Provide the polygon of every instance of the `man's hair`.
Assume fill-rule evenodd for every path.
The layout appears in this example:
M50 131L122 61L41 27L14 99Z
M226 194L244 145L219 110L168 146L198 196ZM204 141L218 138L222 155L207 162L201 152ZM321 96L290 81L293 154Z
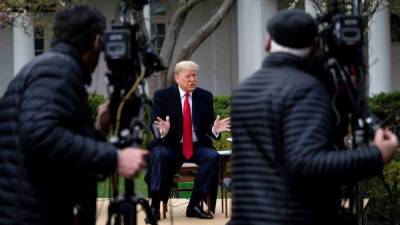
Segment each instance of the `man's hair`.
M53 29L54 36L53 39L53 43L59 42L63 42L67 43L71 45L77 49L80 54L90 49L92 43L96 36L103 33L106 26L106 22L105 18L101 12L94 7L86 5L76 5L64 9L56 13L55 18Z
M182 71L182 70L191 69L197 70L199 69L199 65L196 63L192 61L182 61L178 63L177 63L174 70L174 74L176 75Z

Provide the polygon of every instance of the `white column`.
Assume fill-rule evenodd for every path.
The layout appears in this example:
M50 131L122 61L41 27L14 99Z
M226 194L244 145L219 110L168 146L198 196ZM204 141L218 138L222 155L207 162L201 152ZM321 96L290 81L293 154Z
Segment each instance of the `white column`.
M34 57L34 41L33 26L31 21L29 21L29 18L17 17L15 20L13 30L13 35L14 69L14 77L18 73L21 68ZM20 26L25 23L25 30Z
M317 11L315 7L313 2L310 0L306 0L305 3L305 11L311 15L312 15L315 19L317 15Z
M238 59L239 81L243 80L254 72L259 69L266 54L265 50L266 38L266 24L269 18L271 18L277 11L277 0L237 0L238 24Z
M145 25L149 35L151 36L150 31L151 30L150 27L150 4L149 6L150 2L149 4L145 5L143 9L144 18L145 22Z
M390 18L389 9L386 7L382 8L378 10L373 17L371 22L369 25L369 69L369 94L372 95L377 94L381 92L387 92L392 90L391 83L391 48L390 25ZM381 5L385 5L385 0Z

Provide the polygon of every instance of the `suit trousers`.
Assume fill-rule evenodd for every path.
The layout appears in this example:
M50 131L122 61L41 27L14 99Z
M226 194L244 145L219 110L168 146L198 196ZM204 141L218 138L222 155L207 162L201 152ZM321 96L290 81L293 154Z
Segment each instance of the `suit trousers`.
M205 198L207 194L216 190L218 182L218 167L220 156L214 149L195 145L193 155L188 161L183 157L181 146L175 149L165 145L157 145L151 149L149 160L149 166L144 180L147 182L150 193L158 193L160 196L162 201L166 201L170 194L173 178L184 162L191 162L198 165L198 169L194 181L194 185L193 192L199 194L200 197Z

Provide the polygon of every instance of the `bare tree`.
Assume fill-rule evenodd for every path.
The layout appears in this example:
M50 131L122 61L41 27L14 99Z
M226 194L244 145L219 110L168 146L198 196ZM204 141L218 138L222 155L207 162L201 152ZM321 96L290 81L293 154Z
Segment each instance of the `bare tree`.
M362 6L361 6L363 11L362 14L363 17L366 18L366 21L370 21L370 20L384 2L386 0L365 0L363 1L362 2ZM326 0L310 0L314 5L318 11L318 12L323 13L321 12L326 12L327 8L328 8L328 4ZM347 10L351 10L351 8L347 8ZM347 6L342 6L345 7Z
M207 1L216 1L214 0L179 0L178 5L168 24L168 26L164 41L160 53L160 57L163 63L167 68L173 68L175 62L172 61L174 54L178 54L178 59L188 59L208 36L210 36L218 27L229 12L236 0L221 0L221 3L218 9L210 18L184 45L180 52L176 52L176 45L180 32L189 13L194 7L200 3ZM25 0L21 1L5 0L0 0L0 26L13 26L12 22L15 17L22 14L37 15L43 13L44 9L48 10L52 10L82 1L83 0ZM167 71L160 73L156 81L158 88L164 87L173 82L173 75L171 69ZM140 33L144 35L143 40L149 40L148 36L148 32L145 27L143 12L134 12L135 21L139 22ZM164 1L165 4L169 4L168 1Z
M224 0L220 6L218 10L184 45L179 54L176 61L178 62L182 60L188 60L194 52L201 44L212 32L216 30L230 10L235 2L235 0ZM168 80L167 78L168 83L173 83L173 76L172 69L170 69L168 75ZM169 64L174 66L174 62Z
M14 22L15 18L19 17L24 18L34 18L42 15L46 13L52 12L60 8L62 8L68 5L75 4L83 1L81 0L18 0L20 1L12 0L0 0L0 28L9 27L15 26ZM29 25L30 21L23 21L19 25L23 27Z
M188 59L207 37L215 31L229 12L229 11L237 0L223 0L218 9L214 14L184 45L182 49L179 53L176 52L176 44L181 30L188 14L195 6L202 2L205 2L206 0L180 0L177 8L169 23L165 37L160 53L160 57L163 63L170 70L159 73L157 78L153 78L153 82L157 83L154 88L159 88L164 87L173 83L173 68L176 61L172 61L174 54L178 54L178 60ZM214 0L207 0L210 1L216 1Z
M394 10L396 11L400 11L400 2L397 0L363 0L362 3L362 10L363 8L362 16L369 22L375 13L382 7L389 7ZM310 4L311 2L318 14L321 14L326 13L329 7L329 2L331 2L331 0L309 0ZM295 7L300 4L304 4L305 0L293 0L289 3L289 7ZM352 4L350 3L345 3L345 4L341 6L348 10L351 10L351 7L345 7ZM367 26L367 23L365 23L365 26Z

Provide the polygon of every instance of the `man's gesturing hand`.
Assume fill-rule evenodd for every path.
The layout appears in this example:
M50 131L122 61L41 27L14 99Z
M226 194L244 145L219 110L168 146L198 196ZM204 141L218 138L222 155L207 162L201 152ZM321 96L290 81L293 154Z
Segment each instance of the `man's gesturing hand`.
M221 120L219 114L214 122L213 127L213 132L218 134L225 131L230 131L230 117L228 117L224 119Z
M156 120L155 122L154 120L155 128L156 126L159 130L161 137L164 137L168 132L170 128L170 121L169 116L166 116L166 118L164 121L161 117L157 117Z
M145 157L148 153L148 151L146 150L129 147L128 147L121 150L118 155L118 161L117 170L118 174L128 179L132 179L131 178L139 173L141 169L145 167L146 165Z

